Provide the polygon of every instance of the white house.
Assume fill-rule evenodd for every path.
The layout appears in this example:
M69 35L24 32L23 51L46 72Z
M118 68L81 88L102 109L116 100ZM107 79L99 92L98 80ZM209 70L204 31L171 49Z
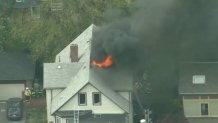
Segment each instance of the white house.
M44 88L46 89L47 113L48 123L75 123L79 122L84 123L133 123L132 112L132 96L131 92L133 87L132 83L133 81L131 74L124 72L126 71L119 70L100 68L90 65L90 59L91 45L93 32L97 29L95 25L91 25L81 34L73 41L60 52L56 55L56 59L54 63L44 63Z

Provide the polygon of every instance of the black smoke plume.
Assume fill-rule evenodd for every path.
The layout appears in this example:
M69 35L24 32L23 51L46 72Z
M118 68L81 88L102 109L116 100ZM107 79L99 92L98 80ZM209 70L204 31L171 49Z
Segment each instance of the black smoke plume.
M218 29L218 19L217 10L218 1L210 0L181 0L137 0L131 6L128 11L123 12L114 10L110 10L105 14L105 18L111 22L101 26L94 36L92 47L92 58L99 60L102 60L105 54L112 54L116 66L137 71L145 68L154 64L159 64L163 61L167 62L171 60L184 61L198 61L217 60L218 56L217 48L218 44L217 37Z
M106 54L111 54L116 67L118 67L135 71L139 71L145 68L151 57L153 50L158 46L157 41L162 40L161 36L164 32L166 27L165 22L169 17L175 6L173 5L175 4L174 0L167 0L163 1L159 0L155 1L150 0L138 1L132 5L132 6L124 17L121 13L119 17L116 12L113 17L113 12L117 11L112 11L108 12L110 16L109 20L114 20L106 25L101 26L99 30L95 34L93 39L92 48L92 58L99 60L102 60Z
M94 35L92 47L92 58L102 60L105 54L112 54L116 67L125 69L136 72L139 72L144 69L148 70L149 82L151 82L152 90L151 103L146 105L153 105L153 112L166 114L166 112L172 112L176 110L172 107L173 99L178 98L178 78L179 62L184 61L218 61L218 6L218 0L136 0L125 14L119 11L110 10L106 15L106 19L108 19L109 23L102 25L98 31ZM143 101L148 103L148 100Z

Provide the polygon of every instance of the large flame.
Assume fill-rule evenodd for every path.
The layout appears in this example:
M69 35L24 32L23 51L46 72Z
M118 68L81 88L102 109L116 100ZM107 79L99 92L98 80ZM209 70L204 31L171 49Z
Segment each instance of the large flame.
M92 63L94 66L101 67L109 67L113 64L112 60L112 56L111 55L107 55L104 61L98 62L95 60L92 61Z

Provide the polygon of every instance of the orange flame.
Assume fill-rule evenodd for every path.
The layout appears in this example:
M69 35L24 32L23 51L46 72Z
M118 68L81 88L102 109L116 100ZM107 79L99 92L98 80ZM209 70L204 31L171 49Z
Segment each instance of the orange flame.
M101 62L97 62L96 60L93 60L92 63L94 66L101 67L109 67L113 64L112 60L112 56L111 55L107 55L105 60Z

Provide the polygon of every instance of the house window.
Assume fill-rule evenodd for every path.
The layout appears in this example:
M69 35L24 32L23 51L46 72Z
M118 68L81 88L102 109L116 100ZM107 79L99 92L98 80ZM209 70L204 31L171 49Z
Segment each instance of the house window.
M101 93L95 92L93 92L93 105L101 105Z
M193 84L205 84L205 75L193 75Z
M201 115L208 115L208 103L202 103L201 106Z
M80 93L79 92L78 97L79 105L86 105L86 93L84 92Z

